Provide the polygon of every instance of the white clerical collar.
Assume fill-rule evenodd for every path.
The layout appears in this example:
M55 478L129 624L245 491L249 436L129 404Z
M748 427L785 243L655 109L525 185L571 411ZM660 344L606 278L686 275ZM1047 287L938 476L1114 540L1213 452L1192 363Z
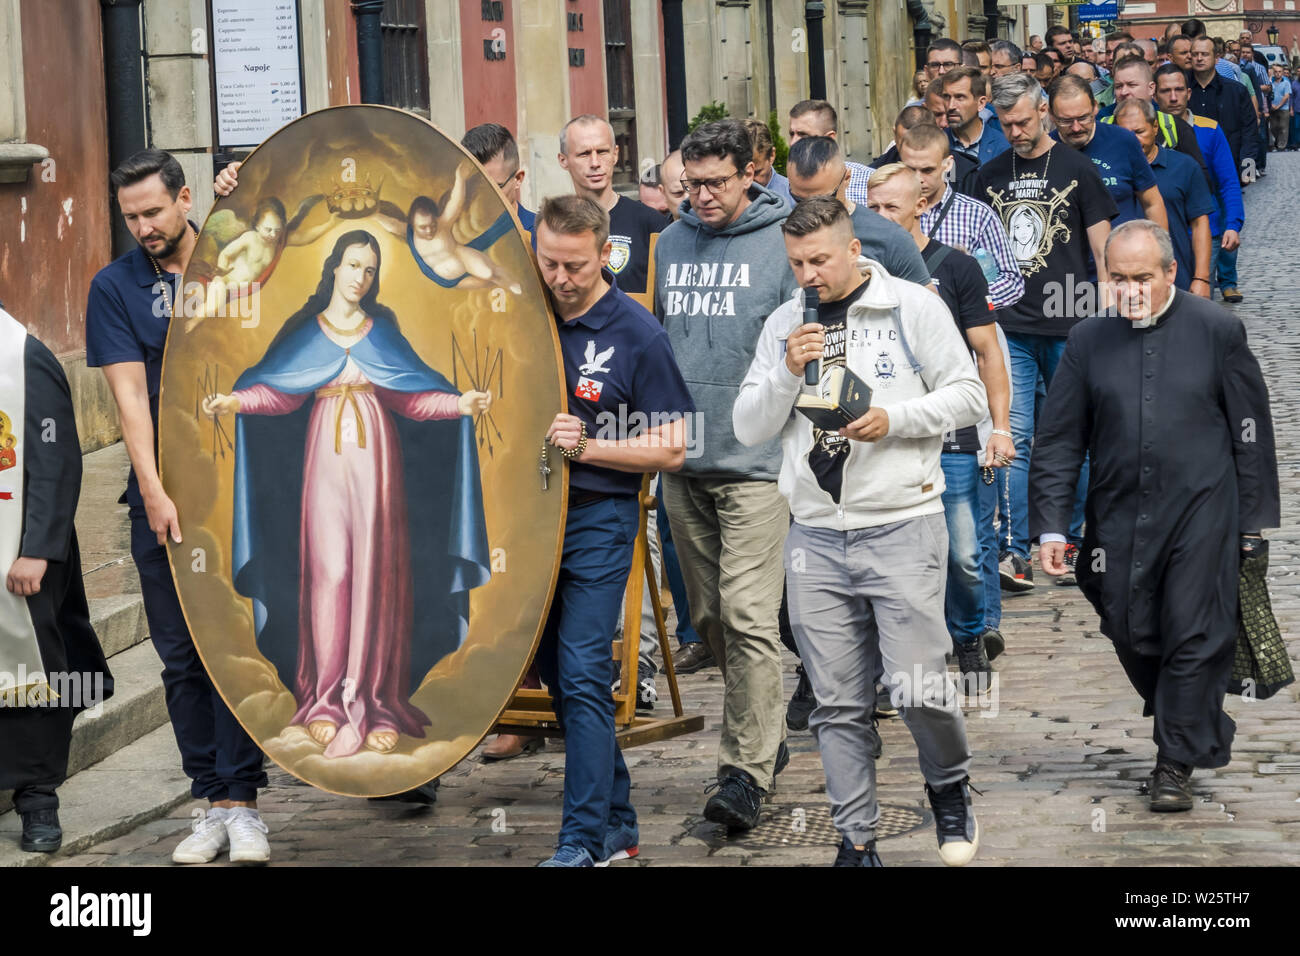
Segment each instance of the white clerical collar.
M1157 324L1160 319L1169 310L1173 303L1176 293L1176 287L1171 286L1168 298L1163 306L1157 311L1146 318L1141 320L1130 320L1133 327L1139 329L1149 328Z

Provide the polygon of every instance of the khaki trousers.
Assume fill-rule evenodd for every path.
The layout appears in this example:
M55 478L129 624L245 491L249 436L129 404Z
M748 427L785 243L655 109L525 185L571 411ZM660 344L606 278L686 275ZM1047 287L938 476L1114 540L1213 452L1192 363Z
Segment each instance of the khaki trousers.
M732 768L748 773L761 789L772 788L777 750L785 737L784 708L778 617L783 585L783 547L789 527L789 507L774 481L703 478L664 474L661 484L687 592L693 625L712 652L724 675L723 721L719 752L719 778Z

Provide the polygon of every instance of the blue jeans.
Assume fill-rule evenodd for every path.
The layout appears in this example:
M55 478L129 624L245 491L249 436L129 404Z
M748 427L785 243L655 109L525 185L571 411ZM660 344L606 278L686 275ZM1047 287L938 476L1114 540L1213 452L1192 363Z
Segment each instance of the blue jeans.
M1290 125L1290 130L1288 142L1288 150L1293 151L1300 148L1300 113L1293 107Z
M980 568L984 589L984 628L999 628L1001 621L1001 590L998 566L999 552L996 519L1000 481L986 484L981 477L976 485L979 504L977 530L980 549ZM995 469L996 476L1006 469Z
M166 705L182 761L182 769L191 780L191 795L196 799L256 801L258 790L268 786L262 751L248 735L214 687L196 649L181 608L165 549L150 529L144 504L132 504L128 511L131 523L131 553L139 575L142 597L151 640L164 668L162 675ZM132 475L128 496L138 498L137 486Z
M1214 267L1214 273L1212 287L1216 287L1221 290L1226 287L1236 288L1238 282L1237 267L1238 250L1227 251L1221 247L1221 237L1213 237L1212 242L1212 256L1211 260Z
M538 671L551 693L565 738L565 760L563 820L557 846L581 845L598 861L602 858L606 829L637 820L630 802L630 777L615 738L610 635L615 633L619 611L631 568L639 505L635 496L601 499L569 510L560 570L553 601L537 655Z
M1007 332L1006 337L1010 354L1012 397L1009 417L1017 456L997 484L1009 482L1009 510L1004 495L1002 505L1010 514L1003 514L998 538L1004 548L1028 560L1030 553L1028 530L1028 480L1031 450L1039 405L1037 394L1039 378L1048 388L1065 347L1066 337ZM1088 466L1086 459L1079 480L1074 513L1068 538L1076 544L1082 539L1083 507L1088 478Z
M700 637L692 626L685 584L672 536L663 495L657 495L657 522L661 545L661 557L677 617L676 635L680 646L700 642Z
M945 619L949 634L957 644L974 642L985 629L985 590L980 561L979 522L979 467L974 453L944 452L940 457L945 483L942 499L948 536L947 567L948 571L945 599Z

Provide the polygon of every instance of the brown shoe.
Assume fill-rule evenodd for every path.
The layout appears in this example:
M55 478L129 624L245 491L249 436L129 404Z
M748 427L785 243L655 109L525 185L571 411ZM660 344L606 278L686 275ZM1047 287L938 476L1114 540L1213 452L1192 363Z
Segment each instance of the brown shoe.
M545 742L543 737L529 737L518 735L501 733L482 749L481 756L484 761L494 762L511 759L522 755L539 751Z
M690 674L709 667L717 666L713 655L704 641L689 643L682 649L674 654L674 662L676 673Z
M1234 287L1226 287L1221 290L1221 294L1225 302L1234 303L1240 303L1243 299L1243 295Z

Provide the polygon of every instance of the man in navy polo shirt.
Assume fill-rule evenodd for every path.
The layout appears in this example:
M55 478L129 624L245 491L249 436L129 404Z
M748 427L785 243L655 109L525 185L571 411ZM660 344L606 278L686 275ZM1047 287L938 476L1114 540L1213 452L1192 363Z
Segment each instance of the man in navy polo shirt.
M1115 114L1116 124L1133 132L1139 141L1156 177L1169 219L1169 231L1177 266L1174 283L1177 288L1207 298L1211 296L1210 269L1212 242L1209 215L1216 211L1216 204L1195 162L1159 145L1156 112L1149 100L1135 98L1121 103Z
M163 351L172 310L180 291L180 278L196 244L197 227L185 218L193 202L177 159L160 150L145 150L130 157L111 174L112 189L127 225L139 245L98 272L91 282L86 314L87 362L91 367L102 367L114 396L131 465L126 494L131 522L131 552L138 571L150 636L162 662L166 703L193 797L210 801L211 809L172 853L177 863L209 862L229 846L231 861L266 862L271 854L256 804L257 790L267 785L262 754L216 692L194 646L177 597L164 546L168 535L178 544L183 540L175 506L159 479L156 462L158 403Z
M567 410L556 415L545 439L570 461L569 509L559 578L537 657L538 668L553 697L566 740L563 821L555 854L540 865L576 867L598 865L637 854L638 835L628 772L616 742L611 681L610 641L631 569L642 473L680 470L686 456L686 414L695 410L666 333L653 316L618 289L607 266L611 250L608 213L593 198L571 195L545 200L536 218L538 265L551 295L565 367Z
M1154 176L1135 137L1127 131L1096 121L1097 105L1089 84L1076 76L1064 75L1053 82L1049 94L1049 107L1057 127L1051 137L1090 157L1120 212L1111 225L1139 218L1147 218L1168 230L1167 215Z

